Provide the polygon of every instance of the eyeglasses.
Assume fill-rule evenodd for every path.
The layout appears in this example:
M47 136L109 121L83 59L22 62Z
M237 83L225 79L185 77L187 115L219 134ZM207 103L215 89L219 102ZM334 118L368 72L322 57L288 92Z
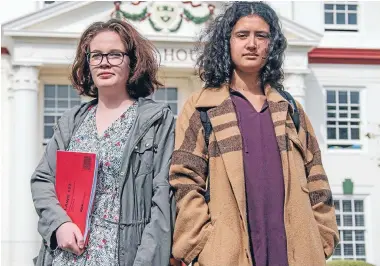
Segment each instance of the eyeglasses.
M88 64L89 63L92 66L97 66L101 64L103 60L103 57L106 57L107 61L110 65L115 66L122 64L123 60L125 55L128 55L128 53L124 52L114 52L106 53L92 52L88 52L87 54L86 52Z

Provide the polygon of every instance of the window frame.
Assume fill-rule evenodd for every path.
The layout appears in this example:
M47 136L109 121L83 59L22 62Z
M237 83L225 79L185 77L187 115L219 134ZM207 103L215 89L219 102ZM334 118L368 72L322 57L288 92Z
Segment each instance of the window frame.
M48 82L50 83L44 83L42 87L42 135L43 145L46 145L50 139L51 138L45 138L45 126L51 126L53 127L65 111L71 109L71 108L76 105L71 105L72 100L73 101L78 101L79 99L79 103L80 105L83 101L83 96L82 98L79 94L77 98L73 98L71 92L71 90L75 90L74 89L71 84L53 83ZM58 97L58 87L61 86L67 86L68 93L67 98L62 97ZM55 86L55 97L46 97L45 92L46 85L47 86ZM67 100L68 106L67 108L60 110L60 108L58 108L58 101L60 100ZM45 101L47 100L54 100L55 102L55 106L47 110L48 107L45 106ZM54 117L54 123L45 123L45 117L50 116Z
M359 15L360 9L359 2L355 1L330 1L326 2L323 2L323 12L324 30L328 32L329 31L355 32L359 32ZM336 17L337 17L337 13L341 13L345 14L345 24L337 24ZM354 14L352 13L356 14L356 24L348 24L348 14ZM325 19L326 13L332 13L333 15L333 24L327 24ZM345 9L344 12L340 12L336 9L336 5L345 5ZM348 5L354 5L356 6L356 10L348 10ZM331 10L327 10L324 5L330 5L328 4L333 5L333 9Z
M327 151L364 151L364 120L365 120L363 111L364 107L364 97L363 88L357 87L345 87L327 86L324 87L325 93L324 101L325 107L325 112L324 116L325 122L325 135L326 147ZM338 137L338 132L339 128L347 128L348 136L351 137L351 128L359 128L359 139L350 139L352 138L344 139L329 139L328 136L329 121L334 121L338 124L333 127L336 128L336 137ZM329 111L329 105L334 105L327 102L327 97L328 91L335 91L336 95L335 110L335 118L331 117L331 118L328 117ZM359 118L340 118L339 115L343 110L339 110L340 105L341 107L347 106L347 110L346 112L347 116L352 113L350 107L358 107L359 109L357 113L359 114ZM338 101L339 93L340 91L347 92L347 104L339 104ZM359 93L359 104L354 104L350 102L350 97L352 91ZM356 145L361 147L359 148L346 148L336 147L338 148L329 147L329 145ZM339 126L339 122L347 122L347 127ZM357 127L349 125L350 122L357 122L359 123Z
M339 215L341 223L338 226L340 240L339 244L341 252L341 255L332 255L329 260L359 259L363 259L368 262L370 257L370 227L369 223L370 219L369 214L368 199L367 195L334 195L333 198L335 207L335 201L339 201L341 209L340 211L335 210L336 215ZM356 214L364 214L364 226L356 226L354 223L353 226L343 226L343 214L350 214L354 222ZM349 231L361 230L364 231L364 240L356 240L356 235L352 234L352 240L344 240L343 233L344 230ZM365 256L356 255L356 244L364 244L365 250ZM344 248L343 244L352 244L353 250L353 255L344 255ZM363 201L363 212L355 212L355 205L354 201L358 200ZM351 212L343 212L343 201L347 201L347 200L351 201Z
M179 88L174 86L164 86L166 87L161 87L159 88L151 95L148 97L155 101L160 103L175 104L177 109L175 113L173 111L174 118L177 119L179 111ZM167 89L175 89L176 91L176 100L168 100L167 97ZM165 100L157 100L155 97L158 90L162 90L163 88L165 91Z

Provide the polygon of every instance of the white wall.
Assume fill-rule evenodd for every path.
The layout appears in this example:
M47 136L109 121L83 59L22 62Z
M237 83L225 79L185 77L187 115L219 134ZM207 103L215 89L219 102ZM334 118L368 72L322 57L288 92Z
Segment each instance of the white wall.
M323 155L322 157L325 169L332 187L333 194L337 195L342 193L342 181L347 178L351 178L354 183L354 194L367 196L366 205L367 203L366 223L368 234L367 251L368 261L380 266L380 254L377 249L380 245L380 228L375 225L380 225L380 212L376 211L380 198L379 190L380 192L380 136L373 139L369 139L364 136L367 132L380 134L380 106L379 102L380 96L380 66L350 65L338 65L316 64L310 66L312 72L306 79L307 96L306 103L309 116L316 132ZM330 86L353 87L360 87L364 91L361 95L362 111L361 137L363 140L363 150L347 151L327 150L326 139L326 119L325 88Z
M290 19L294 19L294 21L319 33L324 34L319 46L321 47L344 48L357 48L380 49L380 31L379 27L380 23L380 1L358 1L358 32L324 32L324 2L320 1L271 1L270 4L279 14Z
M7 0L3 0L1 4L0 13L0 24L2 24L9 21L35 11L37 10L38 4L36 1L22 1L22 4L18 1Z

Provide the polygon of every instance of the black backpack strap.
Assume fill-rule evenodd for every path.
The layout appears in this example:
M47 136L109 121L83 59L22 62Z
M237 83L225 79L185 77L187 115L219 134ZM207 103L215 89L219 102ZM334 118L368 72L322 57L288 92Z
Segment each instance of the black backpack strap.
M299 131L300 123L299 113L296 102L295 101L293 97L288 91L282 90L278 90L281 95L290 103L294 111L292 115L291 113L291 117L296 128L297 132Z
M206 149L208 149L209 141L210 136L212 131L212 125L211 123L208 115L207 112L208 109L202 108L199 109L200 113L200 117L204 130L204 136L206 145ZM206 203L209 203L210 199L210 180L209 171L206 172L208 173L207 180L207 188L205 194L205 199Z

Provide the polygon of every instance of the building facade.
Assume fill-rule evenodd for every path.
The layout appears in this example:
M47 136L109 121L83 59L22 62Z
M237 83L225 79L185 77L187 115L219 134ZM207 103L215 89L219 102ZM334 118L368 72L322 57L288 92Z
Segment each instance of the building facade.
M40 245L40 238L37 231L37 219L31 198L29 179L43 152L46 142L52 135L52 127L64 111L88 99L79 97L72 88L69 81L70 67L75 55L76 45L83 30L94 21L104 21L114 17L127 20L158 47L161 63L159 76L164 86L155 93L154 100L168 102L176 116L190 94L203 86L194 67L196 55L193 49L200 32L212 17L222 11L222 2L127 2L117 3L104 1L72 2L60 2L46 1L37 4L30 14L16 18L2 25L0 113L1 117L1 198L2 202L1 261L4 265L30 265ZM376 211L380 198L380 106L380 41L379 18L380 2L276 2L269 2L280 15L283 29L288 41L284 67L285 77L284 86L305 108L315 129L323 155L323 161L333 192L341 238L341 242L332 259L351 259L364 260L380 266L380 230L380 213Z

